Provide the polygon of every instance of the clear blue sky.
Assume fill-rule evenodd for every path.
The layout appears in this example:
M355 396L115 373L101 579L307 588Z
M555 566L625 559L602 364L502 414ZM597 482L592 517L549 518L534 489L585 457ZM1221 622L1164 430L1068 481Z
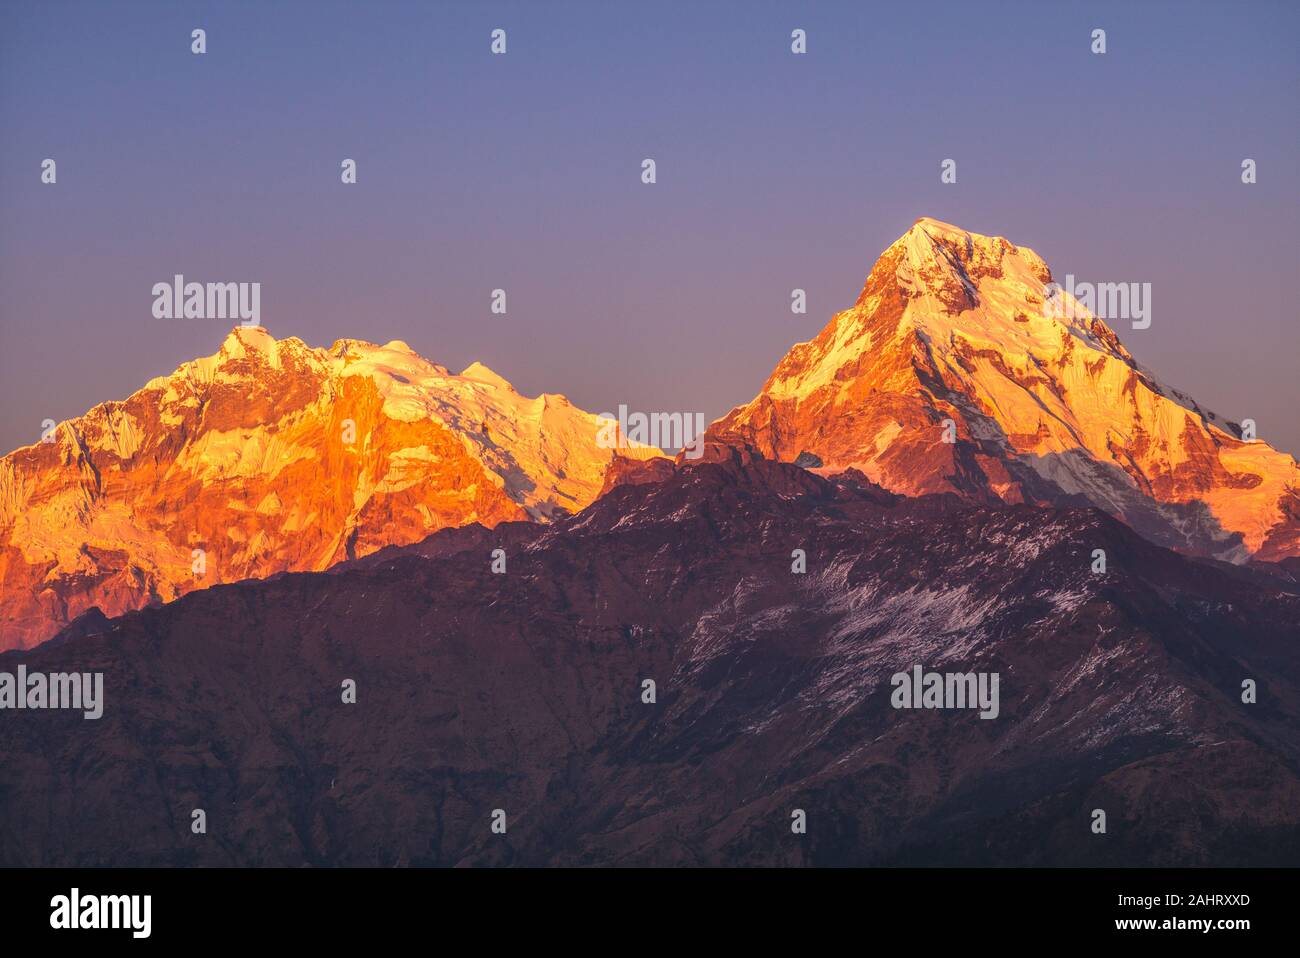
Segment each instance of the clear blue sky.
M7 2L0 3L0 448L36 441L43 418L67 419L219 346L227 323L153 319L151 286L180 272L193 279L261 281L264 325L323 346L340 337L403 341L456 371L479 359L529 393L562 392L584 408L701 411L710 419L751 398L782 354L852 302L877 254L922 214L1036 248L1060 276L1153 283L1153 327L1117 331L1137 358L1223 416L1256 418L1263 439L1300 451L1296 368L1300 347L1294 289L1300 213L1298 3L577 3ZM809 314L791 315L788 294L796 286L809 290ZM338 182L343 157L359 161L358 186ZM792 28L808 30L808 55L789 53ZM508 30L508 54L489 54L492 28ZM1258 160L1259 184L1240 184L1242 158ZM492 288L508 290L508 315L488 311ZM658 184L640 184L641 158L657 159ZM38 181L43 158L58 160L58 185ZM939 162L957 159L958 184L940 184ZM190 54L192 28L207 29L208 53ZM1108 53L1088 51L1093 27L1107 29Z

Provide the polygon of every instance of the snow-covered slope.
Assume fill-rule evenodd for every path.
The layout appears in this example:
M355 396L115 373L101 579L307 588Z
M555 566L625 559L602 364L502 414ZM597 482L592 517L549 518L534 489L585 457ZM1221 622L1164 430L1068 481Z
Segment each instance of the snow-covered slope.
M554 393L528 398L478 362L457 375L420 357L401 341L380 345L343 339L327 349L310 347L294 337L277 341L261 328L235 328L214 355L185 363L171 375L154 379L124 402L108 402L58 427L54 442L25 446L0 460L0 649L37 642L93 604L111 615L212 584L292 570L316 570L391 544L408 544L446 526L556 517L581 509L597 496L615 451L597 446L598 419ZM628 448L616 454L649 457L659 450Z
M1159 381L1130 355L1111 329L1063 292L1064 316L1043 307L1051 272L1034 251L924 217L880 256L853 308L836 315L814 340L793 347L752 402L737 408L709 429L712 439L752 445L770 457L791 461L809 452L827 473L854 467L890 490L911 494L947 491L1002 500L1098 505L1164 545L1238 561L1300 554L1300 474L1295 459L1259 441L1242 441L1239 424L1226 421Z

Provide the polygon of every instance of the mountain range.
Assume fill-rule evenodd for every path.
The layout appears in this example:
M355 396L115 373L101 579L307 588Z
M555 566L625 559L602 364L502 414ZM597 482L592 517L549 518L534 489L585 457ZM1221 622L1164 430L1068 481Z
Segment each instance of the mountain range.
M1032 250L921 218L877 260L856 303L783 358L756 397L710 425L698 457L598 439L608 424L556 394L529 399L478 362L456 375L400 344L340 340L328 349L237 327L213 356L186 363L120 402L105 403L0 461L0 673L102 672L103 717L40 708L6 711L0 725L0 865L1262 865L1300 862L1300 486L1296 461L1158 379L1089 311L1049 309L1052 273ZM914 706L897 698L898 678L929 673L997 682L994 708Z
M106 677L103 719L65 712L10 712L0 728L0 865L976 865L1291 864L1300 859L1300 590L1256 569L1202 562L1151 544L1099 510L975 504L953 495L894 496L853 471L830 479L728 447L710 446L702 462L635 467L587 510L549 524L515 522L455 529L319 572L217 586L111 620L85 620L37 650L0 654L0 669L103 671ZM999 674L1000 708L994 721L968 710L901 711L891 706L891 675L916 669ZM206 812L206 834L191 831L194 809ZM1107 573L1093 572L1093 550L1108 554ZM1256 683L1258 702L1243 702L1244 681ZM492 571L495 549L506 555L505 572Z
M318 571L384 547L414 543L440 528L521 520L548 522L585 508L633 461L662 455L653 447L600 443L599 419L559 395L521 396L506 380L477 362L457 376L401 344L341 340L326 350L237 326L214 355L185 363L122 401L104 403L0 461L0 648L33 646L93 607L109 617L210 585L290 571ZM852 468L890 491L911 496L947 492L971 501L1100 508L1159 545L1235 563L1284 561L1300 555L1300 465L1168 385L1136 361L1112 329L1064 292L1065 316L1045 307L1053 274L1034 251L923 217L879 257L853 307L834 316L818 336L789 350L755 398L708 427L708 439L831 475Z
M170 375L152 380L123 402L107 402L58 427L49 440L19 449L0 462L0 648L27 646L48 638L63 624L94 607L111 616L209 585L289 571L318 570L387 545L412 543L443 527L526 519L545 520L582 509L598 495L613 457L659 455L650 447L601 448L596 439L600 421L559 395L521 396L506 380L477 362L457 375L416 355L406 344L340 340L328 349L310 348L295 337L276 341L262 327L236 327L214 355L185 363Z

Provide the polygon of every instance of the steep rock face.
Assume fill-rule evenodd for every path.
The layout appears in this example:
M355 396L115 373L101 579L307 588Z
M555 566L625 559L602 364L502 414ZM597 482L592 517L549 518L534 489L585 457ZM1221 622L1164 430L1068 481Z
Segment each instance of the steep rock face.
M443 530L416 546L361 558L329 571L214 587L107 622L90 617L41 649L0 655L0 670L103 671L104 718L93 722L69 712L11 711L0 725L0 865L916 864L1178 865L1293 864L1300 859L1300 600L1291 584L1158 548L1098 511L973 505L953 495L903 499L847 475L828 480L798 468L726 451L617 487L582 513L546 526L526 522ZM891 675L919 666L939 672L998 672L999 716L985 721L974 710L895 710ZM208 835L190 833L191 809L207 809ZM1107 811L1107 835L1091 834L1093 808ZM507 573L491 572L491 549L506 549ZM508 834L490 832L493 809L507 812ZM807 834L791 833L792 809L807 813ZM1094 548L1108 553L1106 575L1091 572ZM356 681L356 704L341 702L342 680ZM1242 680L1256 682L1258 702L1242 703ZM804 550L807 572L792 572L793 550Z
M458 376L418 356L401 342L376 345L348 339L317 350L293 338L277 341L260 328L235 328L215 355L184 364L171 375L155 379L123 402L109 402L59 426L53 441L19 449L0 461L0 649L36 643L93 605L112 615L209 585L288 571L313 570L390 545L414 542L443 527L526 519L547 520L581 509L598 494L615 451L597 447L598 420L558 395L523 397L505 380L477 362ZM646 456L658 450L624 449L618 455Z
M805 454L826 473L853 467L887 488L908 495L952 491L977 500L1098 506L1165 546L1240 562L1253 557L1273 560L1300 553L1300 472L1295 459L1259 441L1242 441L1240 429L1160 382L1134 359L1112 330L1063 291L1056 300L1059 316L1044 308L1051 271L1032 250L923 217L880 256L853 308L836 315L814 340L792 347L755 398L709 427L710 439L750 445L772 458L790 462ZM945 442L945 420L950 422L955 442Z

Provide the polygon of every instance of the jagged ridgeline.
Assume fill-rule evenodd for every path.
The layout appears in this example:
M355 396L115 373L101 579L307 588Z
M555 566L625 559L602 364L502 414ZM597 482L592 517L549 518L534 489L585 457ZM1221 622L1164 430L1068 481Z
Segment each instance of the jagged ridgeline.
M854 306L835 315L815 339L792 347L755 398L711 426L710 439L750 445L773 459L813 462L827 475L853 467L888 489L909 495L951 491L977 500L1095 506L1121 518L1155 542L1236 562L1300 555L1300 470L1294 460L1160 381L1131 355L1111 328L1071 294L1073 282L1058 290L1046 263L1030 249L924 217L881 255ZM1149 312L1133 325L1150 324Z
M237 327L212 356L185 363L170 375L153 380L124 401L103 403L81 417L59 424L46 441L17 450L0 461L0 649L38 643L93 606L111 616L205 586L288 571L318 570L387 546L414 542L443 527L527 519L546 521L584 508L599 494L611 460L660 454L657 449L598 444L601 420L554 393L527 398L487 367L476 362L458 375L417 355L405 344L340 340L325 350L291 337L277 341L261 327Z

